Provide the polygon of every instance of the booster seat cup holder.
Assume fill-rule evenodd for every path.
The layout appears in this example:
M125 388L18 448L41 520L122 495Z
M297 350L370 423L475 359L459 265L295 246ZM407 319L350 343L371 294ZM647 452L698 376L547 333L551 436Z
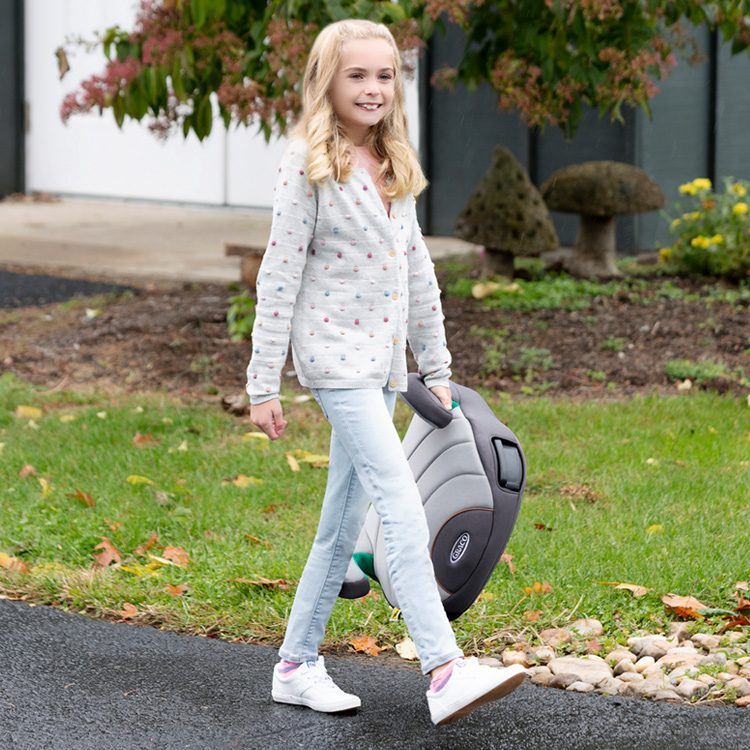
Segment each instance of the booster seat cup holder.
M429 549L442 602L448 617L453 620L468 609L484 588L505 549L518 516L525 486L526 462L520 443L511 430L497 418L481 396L471 389L451 382L450 387L454 408L449 412L416 374L409 374L407 391L400 396L415 412L402 444L421 496L429 531ZM370 506L339 596L358 599L370 590L369 578L379 582L389 605L399 607L386 566L384 539L379 515Z

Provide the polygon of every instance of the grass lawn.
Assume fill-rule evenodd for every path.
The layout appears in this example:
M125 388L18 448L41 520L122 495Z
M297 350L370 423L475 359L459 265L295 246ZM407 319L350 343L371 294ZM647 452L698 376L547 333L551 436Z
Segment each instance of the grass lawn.
M313 538L327 471L315 457L327 453L328 428L314 402L286 403L290 425L284 438L274 444L250 435L256 428L207 404L181 402L169 396L109 396L62 392L45 394L7 375L0 377L0 590L7 596L20 597L94 615L154 624L189 632L278 645L295 590L284 582L298 580ZM736 583L750 580L750 503L750 410L744 401L694 391L680 396L603 402L487 397L496 412L520 437L529 462L527 492L508 550L514 567L500 563L480 600L455 623L460 645L470 652L494 652L508 641L585 615L601 619L608 639L620 639L638 629L658 631L676 615L660 601L664 594L693 595L708 607L732 609ZM389 621L390 609L381 595L336 604L325 644L335 648L360 635L373 635L381 646L396 644L406 633L403 623ZM636 584L652 590L641 597L599 582ZM399 402L396 421L403 431L411 418L408 408ZM722 621L697 620L696 627L715 630ZM547 593L534 593L535 582L549 584Z

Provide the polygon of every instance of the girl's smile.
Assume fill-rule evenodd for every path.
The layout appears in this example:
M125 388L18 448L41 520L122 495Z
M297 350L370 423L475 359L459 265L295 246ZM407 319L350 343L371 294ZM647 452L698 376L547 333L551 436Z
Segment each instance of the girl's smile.
M369 129L375 125L386 116L393 101L395 82L395 71L391 47L384 39L351 40L344 46L340 63L330 88L331 103L335 113L356 145L361 145L365 142Z

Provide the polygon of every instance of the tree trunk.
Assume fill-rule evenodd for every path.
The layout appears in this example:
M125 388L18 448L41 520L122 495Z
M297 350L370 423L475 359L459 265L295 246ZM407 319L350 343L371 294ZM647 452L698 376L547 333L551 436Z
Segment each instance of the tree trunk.
M512 280L514 277L514 261L515 257L513 252L491 248L486 248L484 253L483 272L485 276L502 276Z
M615 216L604 217L581 215L580 222L571 257L566 262L566 267L571 275L581 278L587 278L596 277L602 279L623 276L615 264L616 255L615 244Z

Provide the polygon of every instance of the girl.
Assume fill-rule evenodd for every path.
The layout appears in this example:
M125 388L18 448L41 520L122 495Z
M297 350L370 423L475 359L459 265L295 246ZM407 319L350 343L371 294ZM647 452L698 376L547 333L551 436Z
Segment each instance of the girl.
M399 51L387 27L367 21L349 20L331 24L319 34L309 57L303 84L303 114L284 155L278 176L271 234L257 282L257 308L247 389L251 399L251 420L273 440L281 436L286 426L279 398L280 379L290 340L298 381L310 389L332 427L329 476L316 537L295 596L272 687L273 700L331 713L360 707L360 699L339 689L327 674L318 650L371 501L383 521L388 570L406 623L417 648L423 673L433 676L427 697L433 723L448 723L515 689L525 677L523 668L493 669L462 657L440 599L427 545L428 531L420 497L392 421L396 392L407 388L405 348L407 337L423 379L446 408L451 409L449 355L445 341L439 288L416 218L414 197L427 184L408 140Z

